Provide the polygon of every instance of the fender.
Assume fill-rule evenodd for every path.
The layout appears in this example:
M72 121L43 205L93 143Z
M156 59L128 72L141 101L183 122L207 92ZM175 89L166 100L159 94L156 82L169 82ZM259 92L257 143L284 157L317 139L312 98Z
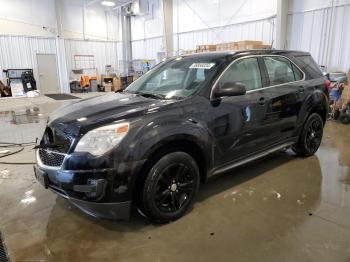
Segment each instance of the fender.
M309 116L312 112L324 112L325 115L321 115L324 120L327 116L328 112L328 99L324 92L318 89L315 90L315 91L311 93L308 97L306 97L302 106L300 110L297 122L297 127L298 125L296 136L299 136L300 133L303 125Z
M194 143L201 149L202 153L205 157L207 164L211 167L212 151L211 138L207 129L194 120L190 119L183 121L172 119L173 120L162 121L157 123L151 122L139 130L138 134L135 138L137 142L134 145L133 157L140 159L147 159L159 148L169 143L182 140Z

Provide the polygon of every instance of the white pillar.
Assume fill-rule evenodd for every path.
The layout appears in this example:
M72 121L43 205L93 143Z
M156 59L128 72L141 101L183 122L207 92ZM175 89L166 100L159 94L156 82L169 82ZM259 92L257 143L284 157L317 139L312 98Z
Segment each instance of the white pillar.
M166 57L170 57L174 55L173 40L173 0L162 0L161 4L162 6L162 14L164 27L163 28L163 46L166 53Z
M121 17L122 33L122 44L123 66L123 70L122 70L124 75L128 75L133 72L132 63L132 53L131 32L131 6L130 4L122 7Z
M289 1L293 1L291 0L277 0L277 14L276 35L276 48L279 49L283 49L287 48L287 21L288 17Z

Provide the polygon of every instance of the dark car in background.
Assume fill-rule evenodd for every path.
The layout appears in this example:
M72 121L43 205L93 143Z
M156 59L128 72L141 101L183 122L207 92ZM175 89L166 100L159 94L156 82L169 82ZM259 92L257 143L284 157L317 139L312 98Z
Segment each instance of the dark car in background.
M158 65L129 86L126 90L80 101L54 112L50 117L42 139L36 150L37 164L34 168L36 177L45 187L67 199L87 213L101 218L128 219L132 206L137 206L151 221L166 222L179 218L189 209L202 182L206 182L210 177L265 156L273 152L290 148L298 155L304 157L313 155L320 146L328 108L328 96L325 79L309 53L293 51L265 50L205 53L174 57Z

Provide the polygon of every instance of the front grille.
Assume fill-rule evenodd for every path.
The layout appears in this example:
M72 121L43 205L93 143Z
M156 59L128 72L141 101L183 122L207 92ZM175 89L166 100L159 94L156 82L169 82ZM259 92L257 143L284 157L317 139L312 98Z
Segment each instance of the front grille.
M45 165L53 167L60 167L62 164L64 160L65 156L65 154L53 152L45 149L39 149L39 155L41 162Z

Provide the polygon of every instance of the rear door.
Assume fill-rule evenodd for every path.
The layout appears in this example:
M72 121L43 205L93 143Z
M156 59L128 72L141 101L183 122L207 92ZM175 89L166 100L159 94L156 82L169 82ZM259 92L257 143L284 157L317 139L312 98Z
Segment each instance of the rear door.
M297 127L297 119L304 99L306 95L306 91L304 85L304 73L290 60L286 57L273 55L275 56L263 56L262 59L266 69L265 71L267 75L268 85L265 89L266 94L269 98L271 102L268 118L273 126L274 134L274 141L277 142L284 140L293 136Z
M229 97L225 97L213 104L210 110L210 118L209 127L215 139L215 155L214 163L218 166L241 159L245 156L252 154L264 148L270 143L271 131L266 123L266 117L269 106L269 100L263 89L264 83L260 68L259 58L255 57L249 57L247 58L240 58L229 65L220 78L214 88L218 88L226 83L232 83L239 82L246 85L247 92L245 95Z

